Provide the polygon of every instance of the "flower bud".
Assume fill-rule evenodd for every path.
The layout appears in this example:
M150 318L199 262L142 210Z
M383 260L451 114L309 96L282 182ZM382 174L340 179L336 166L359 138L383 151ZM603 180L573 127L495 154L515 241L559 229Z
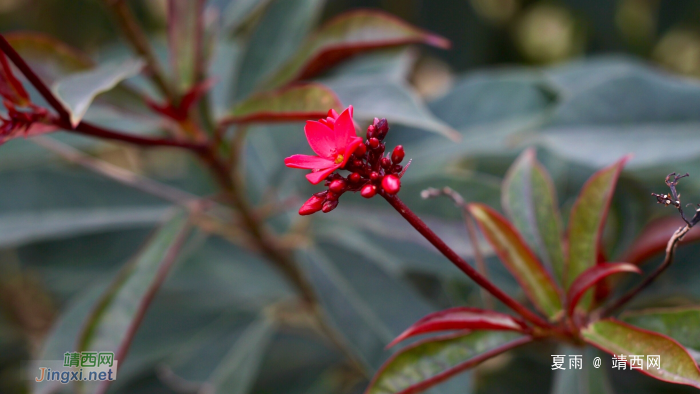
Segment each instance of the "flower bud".
M355 172L355 173L350 174L350 176L348 177L351 183L356 183L360 182L361 179L361 175L359 173Z
M322 209L325 199L325 191L323 196L313 196L305 202L299 210L299 215L310 215Z
M397 164L396 164L392 166L391 171L392 173L396 173L397 174L401 172L403 168L401 165Z
M363 186L361 190L361 196L365 198L372 198L376 193L376 186L372 184L368 184L364 186Z
M382 187L386 193L392 195L397 193L400 189L401 185L400 180L397 176L392 174L393 175L387 175L383 178L382 183Z
M327 213L331 211L337 207L338 205L338 201L336 200L334 201L327 201L323 203L322 208L322 212Z
M369 125L367 131L366 137L367 135L367 139L373 138L375 133L375 131L376 129L374 125Z
M381 175L377 172L376 171L372 171L370 174L370 180L374 182L375 182L381 179Z
M394 149L391 156L391 159L394 164L398 164L404 159L405 153L404 149L402 145L397 145Z
M381 167L385 169L389 169L391 167L392 163L390 159L386 157L383 157L380 162Z
M371 149L376 149L380 144L380 143L379 139L375 138L371 138L368 140L368 144Z
M345 180L341 179L337 179L333 181L332 181L329 187L329 190L335 194L340 194L345 191L346 185L346 184Z
M388 132L389 128L387 119L384 118L375 123L375 137L379 139L379 140L383 140L386 136Z
M356 157L360 157L364 156L367 150L367 146L363 143L358 145L354 152L354 154Z

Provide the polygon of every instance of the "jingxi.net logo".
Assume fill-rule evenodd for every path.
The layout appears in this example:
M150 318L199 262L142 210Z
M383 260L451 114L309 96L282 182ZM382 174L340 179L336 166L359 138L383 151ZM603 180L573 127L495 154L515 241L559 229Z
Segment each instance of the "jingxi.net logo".
M37 361L32 369L34 372L30 375L37 384L48 382L52 382L66 384L79 381L84 382L97 382L112 381L116 379L117 375L117 360L115 360L113 352L107 352L88 351L84 352L65 352L63 361L59 360Z

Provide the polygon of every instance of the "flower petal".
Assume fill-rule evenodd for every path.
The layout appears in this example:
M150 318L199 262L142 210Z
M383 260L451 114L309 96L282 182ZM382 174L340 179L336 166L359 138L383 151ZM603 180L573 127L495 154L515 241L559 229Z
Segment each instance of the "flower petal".
M327 116L332 118L335 119L339 116L335 109L331 108L328 112Z
M363 143L363 142L362 138L358 137L351 137L350 141L346 147L344 152L343 159L342 163L340 164L340 168L343 168L355 150L359 145Z
M316 121L307 121L305 128L305 133L310 146L315 153L322 157L326 158L333 159L333 155L337 153L335 134L333 130L324 124Z
M289 157L284 160L286 166L291 168L312 169L324 169L329 167L335 165L335 163L328 159L316 156L305 155L297 154Z
M336 120L334 128L335 134L335 142L336 146L340 149L344 149L350 141L352 137L356 137L356 133L354 124L352 117L353 108L354 107L350 106L340 114Z
M329 175L334 171L340 167L340 165L333 165L333 166L323 170L311 173L306 175L306 178L314 185L319 183L322 181Z

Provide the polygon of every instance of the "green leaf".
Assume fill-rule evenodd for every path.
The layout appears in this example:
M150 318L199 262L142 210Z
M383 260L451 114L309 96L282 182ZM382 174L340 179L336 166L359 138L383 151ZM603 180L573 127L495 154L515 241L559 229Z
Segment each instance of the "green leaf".
M218 39L214 48L212 58L209 64L208 76L216 79L216 84L211 88L210 95L215 116L219 117L231 109L233 103L231 87L234 84L238 69L238 65L242 50L241 46L238 41L230 41L223 39Z
M223 27L228 33L236 30L260 10L267 6L270 0L233 0L226 6L222 13L223 18Z
M110 63L102 65L95 69L78 73L72 74L61 79L53 86L53 90L57 97L67 108L71 114L71 123L74 127L78 125L87 111L94 98L101 93L109 91L122 81L136 75L140 72L144 65L142 60L129 59L119 63Z
M315 24L325 0L273 0L267 8L250 37L243 55L237 81L235 98L240 99L248 95L253 91L294 53Z
M59 209L47 211L35 211L0 213L0 248L25 244L43 240L67 238L94 232L149 227L159 222L166 212L167 207L111 207L113 208L81 209Z
M568 368L564 370L558 369L553 372L553 377L552 388L550 394L613 394L614 392L607 371L609 370L605 367L597 368L593 368L584 363L582 370ZM561 355L572 355L581 354L585 363L590 360L592 362L595 357L608 357L598 349L589 346L584 349L565 345L560 345L554 354Z
M130 187L104 178L77 167L63 168L55 163L48 168L42 168L34 165L27 168L27 162L18 161L25 168L0 170L0 184L4 185L6 190L0 197L0 247L17 246L49 239L54 240L113 230L150 228L162 219L166 208L162 200ZM0 158L3 152L0 148Z
M94 308L106 288L106 285L98 284L85 289L72 299L65 307L61 314L54 323L42 346L38 360L58 360L62 359L65 352L74 350L78 334L81 328L81 324L86 320L90 313ZM56 381L52 382L45 381L40 383L32 382L32 394L47 394L55 392L60 383Z
M410 47L398 47L400 48L389 49L362 54L352 58L336 66L333 70L329 71L330 78L341 77L347 78L352 77L383 76L388 80L397 81L404 81L409 78L416 60L416 52Z
M595 173L586 183L580 193L574 205L569 219L568 234L569 250L564 282L567 288L583 272L597 263L598 251L608 211L619 175L629 157L624 157L614 164ZM586 308L590 302L590 295L586 295L580 303Z
M626 312L619 318L623 321L638 327L668 336L674 339L684 346L692 348L696 350L700 350L700 307L696 306L689 307L657 308Z
M564 266L564 254L562 244L561 219L557 204L556 191L549 175L545 168L537 161L534 150L528 149L519 157L509 170L504 181L502 195L502 205L514 225L523 236L532 249L538 251L543 263L550 267L558 280L562 283Z
M307 79L317 75L336 64L360 52L381 48L410 44L423 43L446 49L450 44L446 39L419 29L389 14L373 10L358 10L345 13L329 21L313 34L279 72L269 82L270 86L279 86L289 82Z
M267 318L262 316L248 327L225 356L221 363L212 372L206 384L215 393L247 394L253 386L263 359L275 331L275 324Z
M502 262L513 275L521 286L524 292L537 308L552 319L562 310L561 291L517 231L506 219L493 209L483 204L473 203L468 206L469 213L474 217L480 228Z
M349 249L333 245L328 247L306 251L300 260L302 267L319 296L319 300L331 322L344 337L350 348L354 350L359 359L365 363L370 371L379 367L389 353L384 348L388 344L407 327L432 310L431 306L412 289L398 278L390 276L380 268L362 258Z
M540 140L542 144L560 156L592 166L601 167L628 153L634 153L634 158L630 162L630 168L648 168L656 165L679 162L700 157L700 139L696 131L700 123L700 113L698 103L700 99L700 86L672 73L666 73L638 60L615 57L571 63L548 71L547 75L566 99L555 111L551 120L541 133Z
M499 123L509 119L517 119L521 120L540 116L551 111L557 103L558 98L555 93L542 77L541 73L528 69L517 68L513 69L468 73L458 78L450 91L444 96L429 103L431 109L436 116L460 131L466 131L470 128L480 125Z
M272 122L301 120L321 118L325 117L329 109L333 108L338 111L342 111L342 104L332 90L318 83L308 83L289 87L274 91L255 94L234 107L223 121L229 123Z
M337 78L330 80L323 80L323 83L330 87L339 97L344 104L354 106L355 118L370 122L374 117L387 118L390 124L398 124L434 132L455 140L459 140L460 136L454 129L434 116L415 93L405 83L393 81L381 76L358 78L360 77Z
M466 335L461 334L423 341L405 348L386 362L375 376L365 394L383 394L416 393L433 386L444 380L481 362L519 345L529 342L531 338L515 333L491 331L475 331Z
M152 299L163 282L170 268L176 260L189 232L189 220L186 212L178 212L156 232L138 255L122 269L110 287L102 296L97 306L88 317L78 343L78 351L113 351L115 360L123 362L130 345ZM104 382L93 387L103 393L110 383Z
M206 302L198 301L197 309L210 308L218 313L223 309L230 309L231 305L240 304L257 309L266 307L271 303L295 295L289 284L275 269L257 254L217 237L209 237L204 244L179 264L167 283L187 298L194 298L204 290Z
M643 330L612 319L598 321L590 324L581 331L581 333L585 341L611 354L636 355L660 355L660 368L643 368L640 372L663 381L692 386L700 389L700 371L688 351L676 342L666 336L650 331Z

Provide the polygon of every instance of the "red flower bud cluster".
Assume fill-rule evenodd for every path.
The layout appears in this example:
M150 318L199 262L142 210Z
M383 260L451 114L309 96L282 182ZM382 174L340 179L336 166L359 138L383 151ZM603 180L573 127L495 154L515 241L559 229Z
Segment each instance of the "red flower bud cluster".
M339 198L346 192L359 192L362 197L371 198L378 194L394 195L399 192L401 185L401 178L406 168L400 164L404 159L405 153L403 146L396 146L389 154L383 141L389 130L388 120L375 118L373 123L367 128L366 140L355 148L354 152L347 162L344 169L350 172L346 177L336 172L329 174L325 181L326 191L317 193L304 203L299 211L300 215L309 215L319 211L326 213L331 211L337 207Z
M30 103L26 108L19 109L11 102L6 100L2 102L6 108L7 112L5 116L0 116L0 144L23 133L26 137L47 132L56 130L58 128L51 123L56 121L52 116L47 109L35 105Z

